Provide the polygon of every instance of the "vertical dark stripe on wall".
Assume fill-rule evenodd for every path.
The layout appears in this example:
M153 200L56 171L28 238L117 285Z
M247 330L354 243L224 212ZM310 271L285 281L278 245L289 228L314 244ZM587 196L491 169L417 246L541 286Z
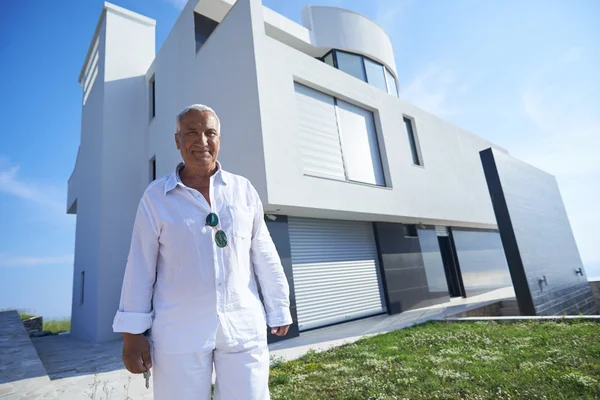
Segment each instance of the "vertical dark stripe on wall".
M500 180L494 156L491 148L479 152L482 163L498 226L507 261L509 266L512 280L521 314L525 316L536 315L533 301L525 272L523 263L510 217L503 189Z
M458 259L456 245L454 239L453 231L451 227L448 227L448 233L450 245L450 249L456 270L456 276L458 279L459 290L462 297L466 297L466 292L461 271L460 264Z
M267 337L268 343L272 343L290 338L299 336L294 285L291 254L290 240L288 228L288 220L287 216L279 216L274 216L274 220L266 216L265 219L268 229L276 247L278 253L281 259L282 264L290 289L290 309L293 319L293 323L290 327L288 334L284 337L279 337L271 334L269 328Z
M379 275L382 281L382 286L384 294L384 300L386 305L386 309L388 314L392 314L390 301L388 293L389 293L384 266L384 262L382 257L382 253L380 243L378 231L374 222L373 225L374 236L377 250L378 261L379 263Z

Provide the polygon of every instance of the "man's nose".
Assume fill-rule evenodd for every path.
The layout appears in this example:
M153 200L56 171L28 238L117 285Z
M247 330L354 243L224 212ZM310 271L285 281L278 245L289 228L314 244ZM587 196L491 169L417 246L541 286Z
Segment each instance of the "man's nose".
M201 133L200 132L198 139L200 143L203 146L207 146L208 142L208 138L205 134Z

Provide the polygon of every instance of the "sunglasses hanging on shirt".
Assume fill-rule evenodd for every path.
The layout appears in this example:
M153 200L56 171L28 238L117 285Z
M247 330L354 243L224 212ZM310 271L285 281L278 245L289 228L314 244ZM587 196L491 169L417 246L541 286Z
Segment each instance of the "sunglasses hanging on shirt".
M223 230L217 229L214 238L216 244L219 248L223 248L227 247L228 243L227 235ZM207 215L206 220L206 225L215 228L219 225L219 219L216 213L211 213Z

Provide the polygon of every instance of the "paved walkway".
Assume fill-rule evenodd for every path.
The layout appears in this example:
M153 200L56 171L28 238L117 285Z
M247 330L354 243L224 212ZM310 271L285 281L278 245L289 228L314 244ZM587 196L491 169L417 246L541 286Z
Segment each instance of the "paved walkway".
M0 400L14 400L54 399L58 398L53 385L47 375L45 370L17 312L13 311L0 312Z
M152 399L152 391L144 388L144 380L140 375L133 376L122 367L121 358L121 341L116 341L98 344L79 342L67 334L63 335L37 338L32 340L58 395L60 400L72 400L89 399L93 390L90 385L97 381L96 398L107 397L102 387L112 391L111 400L131 399L140 400ZM399 329L431 320L442 318L502 300L514 298L513 288L505 288L474 297L453 299L446 303L405 312L397 315L382 315L303 333L298 337L269 345L272 356L288 360L300 357L310 349L319 351L357 340L365 336L373 335Z

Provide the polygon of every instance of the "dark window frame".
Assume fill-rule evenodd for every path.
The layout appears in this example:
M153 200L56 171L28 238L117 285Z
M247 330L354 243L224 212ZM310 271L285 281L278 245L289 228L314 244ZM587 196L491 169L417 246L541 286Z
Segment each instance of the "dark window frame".
M84 303L85 284L85 271L81 271L80 278L80 305L83 305Z
M156 156L153 156L149 161L149 174L150 180L149 178L150 183L156 180Z
M385 65L369 57L356 53L348 51L336 49L332 49L321 57L316 58L325 63L325 57L332 53L334 66L333 67L354 77L360 80L360 79L340 69L337 57L337 53L344 53L360 57L363 74L366 78L363 81L378 89L383 90L379 87L369 82L365 63L365 59L382 66L384 70L384 78L386 82L386 88L385 92L396 97L399 97L398 81L389 68ZM387 78L386 71L388 71L395 81L396 93L390 93L387 87Z
M413 165L421 167L424 167L423 158L420 149L420 145L416 131L415 119L406 115L403 115L403 121L405 130L409 144L409 148L411 153Z
M150 111L150 120L154 119L156 115L156 91L155 78L155 74L153 74L149 82L149 95L150 99L149 103Z

